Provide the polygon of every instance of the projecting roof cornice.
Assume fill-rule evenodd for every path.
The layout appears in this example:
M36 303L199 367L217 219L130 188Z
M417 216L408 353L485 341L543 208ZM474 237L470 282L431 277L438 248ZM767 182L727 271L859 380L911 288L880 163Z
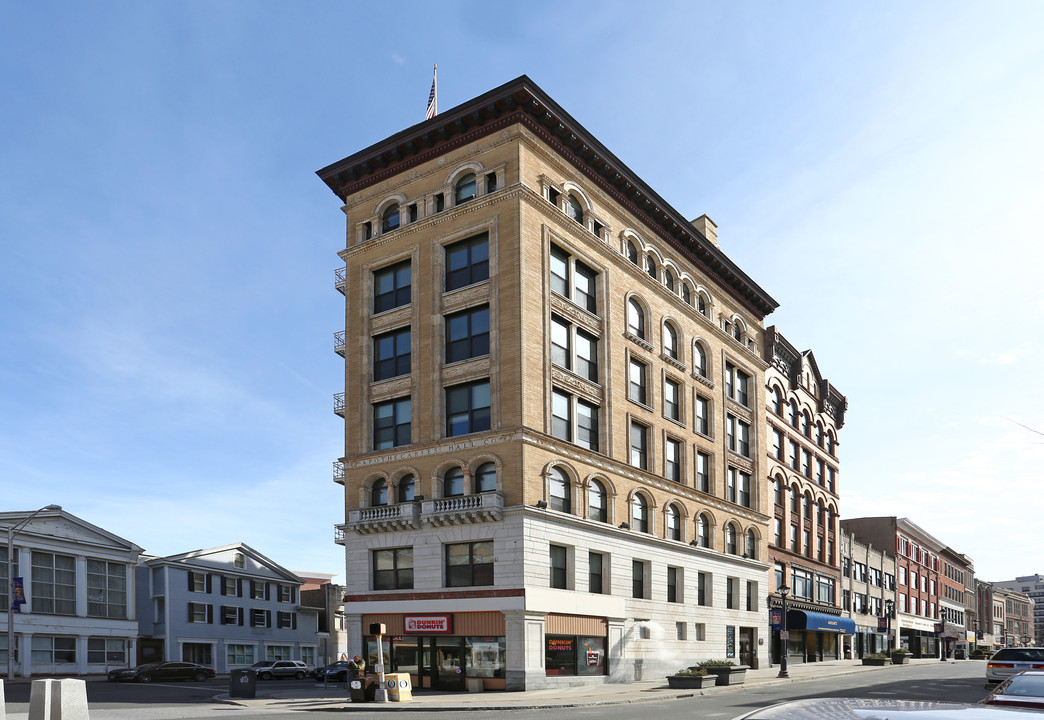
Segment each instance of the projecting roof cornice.
M318 171L318 175L343 202L354 192L516 123L520 123L548 144L617 201L701 270L732 292L737 299L760 320L777 308L779 304L720 250L596 139L531 80L524 75L491 91L405 130Z

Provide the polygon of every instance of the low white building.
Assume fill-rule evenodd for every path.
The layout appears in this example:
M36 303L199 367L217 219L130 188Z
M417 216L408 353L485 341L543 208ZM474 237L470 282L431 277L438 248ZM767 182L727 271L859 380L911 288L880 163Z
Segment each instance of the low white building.
M138 628L135 612L133 572L144 549L53 505L44 510L0 512L0 587L10 587L11 578L21 579L25 601L14 614L14 671L17 676L99 674L134 661ZM6 674L8 663L8 603L0 607L0 666ZM8 557L8 528L13 529L13 553Z

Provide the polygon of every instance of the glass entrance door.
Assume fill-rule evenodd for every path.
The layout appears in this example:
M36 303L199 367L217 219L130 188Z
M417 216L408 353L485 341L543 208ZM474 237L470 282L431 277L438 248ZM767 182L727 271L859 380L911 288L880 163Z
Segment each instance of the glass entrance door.
M458 640L454 645L444 644L449 639L438 639L435 649L434 658L435 662L436 688L440 690L448 691L465 690L465 674L464 651Z

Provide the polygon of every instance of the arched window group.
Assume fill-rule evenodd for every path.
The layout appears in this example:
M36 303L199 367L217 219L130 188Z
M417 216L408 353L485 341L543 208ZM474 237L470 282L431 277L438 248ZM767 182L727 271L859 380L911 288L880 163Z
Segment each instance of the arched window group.
M469 474L461 465L453 465L440 471L433 479L435 485L434 496L439 497L457 497L469 494L496 492L498 488L498 471L496 463L489 461L479 463ZM371 507L383 506L388 504L413 502L422 494L419 489L416 475L408 471L390 482L384 478L377 478L370 482L368 486L366 499Z

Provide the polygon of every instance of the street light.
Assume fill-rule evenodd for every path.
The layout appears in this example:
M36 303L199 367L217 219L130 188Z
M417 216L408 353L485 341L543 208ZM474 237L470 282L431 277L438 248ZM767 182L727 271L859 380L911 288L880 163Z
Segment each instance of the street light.
M788 678L787 659L788 651L787 646L789 635L787 628L787 597L790 591L790 587L785 584L778 586L777 590L782 600L782 614L780 636L780 669L777 678Z
M14 681L14 591L14 547L13 543L15 535L41 512L46 511L61 511L61 506L51 504L36 510L21 522L7 527L7 575L9 586L7 597L7 676L9 681Z
M894 648L892 637L891 621L894 613L895 602L890 599L885 601L886 618L887 628L887 636L888 652L890 653Z

